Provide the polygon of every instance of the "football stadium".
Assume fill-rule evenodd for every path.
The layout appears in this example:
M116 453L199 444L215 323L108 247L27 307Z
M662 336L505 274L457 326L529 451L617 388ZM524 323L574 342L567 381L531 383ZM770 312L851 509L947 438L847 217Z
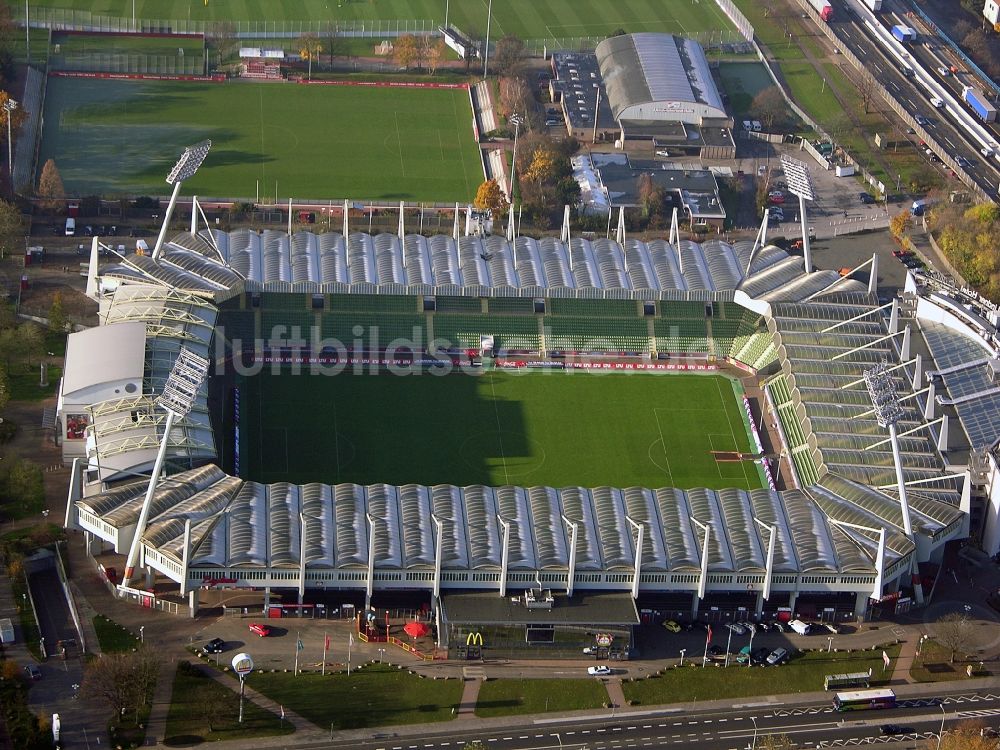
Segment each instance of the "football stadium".
M94 239L88 293L100 304L100 327L70 335L58 417L65 459L74 465L67 525L81 529L105 571L133 549L148 586L119 591L197 607L213 588L257 591L267 604L354 603L359 608L406 602L430 611L452 647L474 630L508 642L545 628L599 623L625 642L644 608L711 620L790 615L849 620L920 600L935 580L947 541L974 536L989 550L998 536L990 488L1000 404L994 310L932 277L910 275L902 296L883 304L866 285L828 270L804 271L802 257L746 242L461 236L450 235L283 232L198 228L166 238L159 251L98 266L99 240ZM187 411L170 407L176 373L193 357L204 362L209 375L192 386Z

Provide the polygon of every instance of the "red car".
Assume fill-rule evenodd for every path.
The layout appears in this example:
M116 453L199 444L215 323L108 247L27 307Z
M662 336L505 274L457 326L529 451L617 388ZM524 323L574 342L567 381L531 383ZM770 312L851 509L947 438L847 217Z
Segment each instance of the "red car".
M773 204L783 204L785 201L785 195L781 192L774 191L776 192L769 193L768 198L769 202Z
M255 623L251 623L249 626L249 630L260 637L265 637L269 635L271 631L269 627L263 624Z

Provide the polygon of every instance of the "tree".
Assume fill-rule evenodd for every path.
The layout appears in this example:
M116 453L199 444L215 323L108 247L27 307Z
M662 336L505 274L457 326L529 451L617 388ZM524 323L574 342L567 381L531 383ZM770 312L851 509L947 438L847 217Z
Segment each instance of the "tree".
M933 629L937 641L951 652L950 661L953 664L957 653L967 654L973 646L974 625L964 614L952 613L941 618Z
M237 36L237 30L235 24L230 21L221 21L213 24L209 33L209 37L213 39L218 50L220 58L225 61L236 55L240 42Z
M525 44L520 38L508 34L499 40L493 53L493 58L496 69L500 76L512 76L518 73L523 63L525 55Z
M760 121L766 131L771 133L774 124L783 125L789 107L777 86L770 86L753 97L749 110L752 117Z
M430 45L427 53L428 69L430 74L434 75L442 62L446 59L447 53L447 46L444 40L440 38Z
M1000 750L1000 739L987 735L985 722L977 721L963 721L941 735L940 750ZM936 748L937 744L935 740L931 746Z
M0 413L4 410L9 402L10 398L9 383L6 369L0 366Z
M53 297L48 316L48 321L49 329L56 332L65 333L67 329L67 320L63 305L61 292L56 292Z
M311 72L314 59L318 62L323 46L322 42L316 34L308 31L300 36L297 44L301 58L308 61L308 80L311 80Z
M0 201L0 258L21 246L26 232L26 223L25 218L14 204L4 201Z
M912 220L911 215L906 210L892 217L889 227L892 236L898 239L902 239L908 232L912 225Z
M485 209L490 211L494 219L501 217L508 209L509 204L496 179L491 179L484 182L479 186L474 202L474 206L479 209Z
M419 55L418 47L419 43L416 37L411 34L405 34L398 37L394 44L394 55L398 65L408 70L417 59Z
M500 102L500 112L505 118L516 112L521 115L527 115L534 112L536 108L532 92L524 78L520 77L504 77L499 80Z
M27 112L20 105L10 114L12 133L12 137L16 139L19 128L27 116ZM6 109L0 109L0 125L3 129L4 137L6 134L8 112ZM12 98L8 92L4 91L0 91L0 108L1 108Z
M534 151L529 166L523 173L523 179L535 182L547 182L552 180L556 175L556 163L557 155L550 148L540 147Z
M153 648L143 648L136 651L119 653L103 654L100 658L89 663L85 668L82 686L84 693L104 701L112 710L116 718L120 717L127 708L135 708L137 720L141 709L149 703L156 680L159 658Z
M776 735L772 734L767 734L759 737L756 746L762 750L793 750L795 744L787 735L781 734Z
M648 217L662 214L665 203L665 191L653 179L652 175L648 173L642 173L637 180L637 192L642 211L644 217Z
M862 73L862 77L858 87L858 91L861 97L865 113L869 114L875 91L875 79L870 70L866 70Z
M65 189L55 161L50 158L45 163L40 176L37 190L39 197L43 198L42 204L47 210L57 211L64 206Z

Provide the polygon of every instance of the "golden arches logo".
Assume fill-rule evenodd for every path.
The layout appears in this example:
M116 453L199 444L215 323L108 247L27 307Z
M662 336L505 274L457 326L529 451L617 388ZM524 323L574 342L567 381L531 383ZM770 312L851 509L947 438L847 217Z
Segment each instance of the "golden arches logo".
M483 638L481 632L473 632L468 634L466 641L467 646L477 645L481 647L483 644Z

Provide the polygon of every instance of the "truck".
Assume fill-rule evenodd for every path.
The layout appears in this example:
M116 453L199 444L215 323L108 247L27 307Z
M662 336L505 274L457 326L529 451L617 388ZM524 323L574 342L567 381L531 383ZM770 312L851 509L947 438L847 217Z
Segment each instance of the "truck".
M811 5L825 22L830 22L833 16L833 10L832 6L828 0L809 0L810 5Z
M903 25L894 25L891 30L892 36L900 42L906 42L915 41L917 37L917 33L915 29L911 27Z
M15 639L14 631L11 619L9 618L0 619L0 643L5 644L13 643Z
M997 120L997 110L995 106L991 104L983 93L971 87L968 86L963 89L963 99L976 113L984 122L993 122Z
M926 198L913 201L910 211L912 216L923 216L928 208L934 204L937 200L930 198Z
M800 635L808 635L811 629L809 624L797 619L793 619L788 624L794 632Z
M876 12L880 11L882 7L882 0L864 0L864 3L871 11Z

